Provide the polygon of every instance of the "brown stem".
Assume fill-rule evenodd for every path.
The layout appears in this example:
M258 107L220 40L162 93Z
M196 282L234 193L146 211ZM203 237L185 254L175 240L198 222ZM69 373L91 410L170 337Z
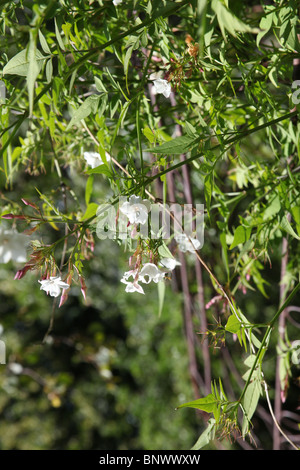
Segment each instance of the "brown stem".
M205 308L204 292L202 272L202 267L198 258L195 259L195 269L197 285L198 309L199 318L201 329L203 332L207 331L207 322ZM206 393L209 393L211 389L211 367L209 347L208 342L205 340L202 344L202 353L204 365L204 377ZM189 168L187 165L183 165L181 169L183 182L183 188L186 202L192 206L193 206L193 199ZM177 123L175 128L177 137L182 135L182 127ZM176 102L172 93L170 96L171 105L175 107ZM180 156L181 162L186 160L185 154Z
M181 285L184 297L184 313L185 329L189 360L189 368L191 380L194 392L195 399L200 398L199 392L199 388L204 386L204 382L199 373L195 348L195 336L192 315L192 308L191 295L189 289L186 261L182 252L179 252L179 256L181 280ZM175 200L175 187L172 173L167 173L168 193L171 200Z
M275 418L280 427L282 415L281 388L279 366L280 368L280 358L278 355L276 366L275 391L274 412ZM283 282L284 277L285 277L288 260L288 240L286 236L282 241L282 252L280 284L280 305L284 300L286 286ZM286 325L286 319L288 312L286 309L282 313L279 319L278 332L279 330L279 338L283 339ZM273 450L280 450L281 444L280 445L281 437L278 427L274 422L273 435ZM299 78L300 74L300 58L293 58L293 81ZM291 120L293 124L296 125L298 121L297 117ZM300 39L300 34L297 34L298 42ZM287 215L288 219L290 219L290 214ZM294 107L291 111L292 113L295 109Z

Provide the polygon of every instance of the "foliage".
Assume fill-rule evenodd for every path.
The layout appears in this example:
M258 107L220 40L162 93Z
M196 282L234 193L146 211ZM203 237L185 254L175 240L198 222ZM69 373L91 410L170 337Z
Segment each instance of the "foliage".
M7 334L15 376L1 376L5 393L0 400L4 415L10 422L21 418L20 404L25 401L40 415L47 409L46 429L52 429L61 417L69 422L54 439L39 431L26 415L25 431L31 436L22 442L22 427L11 425L8 435L2 438L2 447L69 448L162 448L187 446L193 432L202 432L194 448L225 446L241 435L232 446L257 446L261 448L297 448L298 442L284 426L293 426L298 407L295 397L299 383L299 366L293 353L297 343L298 326L291 312L299 312L299 245L300 233L298 85L299 55L297 2L278 0L269 5L223 0L133 1L25 1L1 2L2 82L7 93L1 104L1 222L31 238L27 262L17 268L14 283L9 282L2 271L5 331L10 328L15 307L28 320L24 338ZM143 229L150 202L164 208L175 202L179 207L205 205L205 237L203 246L182 250L174 231L167 240L160 231L157 237ZM58 306L54 298L52 314L45 316L51 298L43 297L37 281L55 282L58 275L71 287L62 291ZM115 224L124 214L129 218L130 236L124 238L121 230L116 233ZM273 444L259 421L267 410L270 414ZM42 351L30 352L50 320L50 328L44 339ZM118 209L106 219L106 208L117 208L120 198L131 201ZM175 268L163 270L164 259L180 261ZM200 422L181 408L199 409ZM129 253L129 270L121 277L119 271ZM293 418L287 424L283 421L285 408ZM131 401L132 386L142 392ZM15 407L9 396L11 389L16 396ZM120 416L127 415L120 428L117 423ZM179 407L168 427L168 417ZM99 373L104 380L98 393ZM182 441L176 437L183 425ZM188 233L189 242L196 234ZM62 355L61 348L71 348Z

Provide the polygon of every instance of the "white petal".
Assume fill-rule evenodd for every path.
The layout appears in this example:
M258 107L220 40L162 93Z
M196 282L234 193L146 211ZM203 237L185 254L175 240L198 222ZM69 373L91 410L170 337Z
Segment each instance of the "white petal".
M157 93L161 93L162 94L168 99L171 93L171 87L170 83L166 80L162 79L161 79L154 80L154 86Z
M71 286L70 285L62 281L61 281L57 283L58 287L62 289L67 289Z
M139 196L132 195L131 197L130 195L129 201L130 205L140 204L142 201L141 197Z
M120 206L120 210L124 215L128 215L131 209L131 206L129 202L126 202L121 205L123 206Z
M9 369L12 370L10 371L17 375L22 373L23 369L23 366L21 364L17 363L10 363L9 365Z
M135 277L137 273L137 269L133 270L131 270L124 273L122 278L120 282L127 283L129 277Z
M201 244L199 240L195 238L190 238L185 234L180 234L175 236L175 239L179 245L179 249L183 252L189 251L190 252L194 252L200 248Z
M46 280L48 279L40 281L38 281L41 285L40 290L43 290L48 291L49 289L49 287L51 284L50 280Z
M139 275L139 280L144 283L148 284L152 281L156 283L162 280L163 280L165 273L159 270L157 266L155 264L151 263L146 263L143 267Z
M151 73L149 77L149 81L150 80L152 81L157 80L161 78L161 72L153 72L155 73Z
M120 208L120 211L125 215L127 216L131 224L133 224L140 223L145 224L148 218L148 210L145 204L136 201L141 201L141 198L132 195L129 202L124 202Z
M148 218L148 213L145 207L141 203L137 209L136 214L136 223L140 223L143 225L147 222Z
M160 265L165 268L169 270L171 270L175 269L176 265L177 266L182 264L178 262L178 261L173 258L164 258L160 260Z
M95 168L100 165L104 163L103 162L99 153L95 152L84 152L84 158L87 162L92 168Z
M50 296L54 297L58 297L60 294L60 288L57 284L53 284L51 285L49 290Z
M144 294L144 291L142 287L137 283L134 283L130 282L128 283L127 284L125 290L127 293L136 292L143 294Z

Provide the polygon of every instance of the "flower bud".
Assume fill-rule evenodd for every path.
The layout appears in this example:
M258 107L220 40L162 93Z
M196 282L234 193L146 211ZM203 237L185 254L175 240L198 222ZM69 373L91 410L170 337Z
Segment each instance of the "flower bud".
M9 214L5 214L1 216L3 218L8 220L11 219L23 219L23 220L27 218L23 215L17 215L10 213Z

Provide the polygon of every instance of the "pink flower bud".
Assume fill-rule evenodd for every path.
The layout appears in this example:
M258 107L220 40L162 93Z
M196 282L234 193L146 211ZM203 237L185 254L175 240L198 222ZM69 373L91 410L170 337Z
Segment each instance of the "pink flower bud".
M39 227L39 225L37 225L35 226L30 228L23 231L23 234L28 235L30 235L36 231Z
M22 198L23 199L21 199L24 204L27 205L28 205L35 209L37 209L39 208L35 205L37 204L31 203L31 202L27 200Z
M5 214L1 216L2 218L7 219L23 219L23 221L26 217L23 215L17 215L9 213L10 214Z
M14 280L18 280L25 276L25 275L30 268L30 265L26 265L25 267L20 270L18 270L14 278Z
M68 297L68 289L64 289L61 296L59 306L59 308L67 301Z
M82 276L80 276L80 277L81 291L84 298L86 301L86 293L87 289L86 285Z

